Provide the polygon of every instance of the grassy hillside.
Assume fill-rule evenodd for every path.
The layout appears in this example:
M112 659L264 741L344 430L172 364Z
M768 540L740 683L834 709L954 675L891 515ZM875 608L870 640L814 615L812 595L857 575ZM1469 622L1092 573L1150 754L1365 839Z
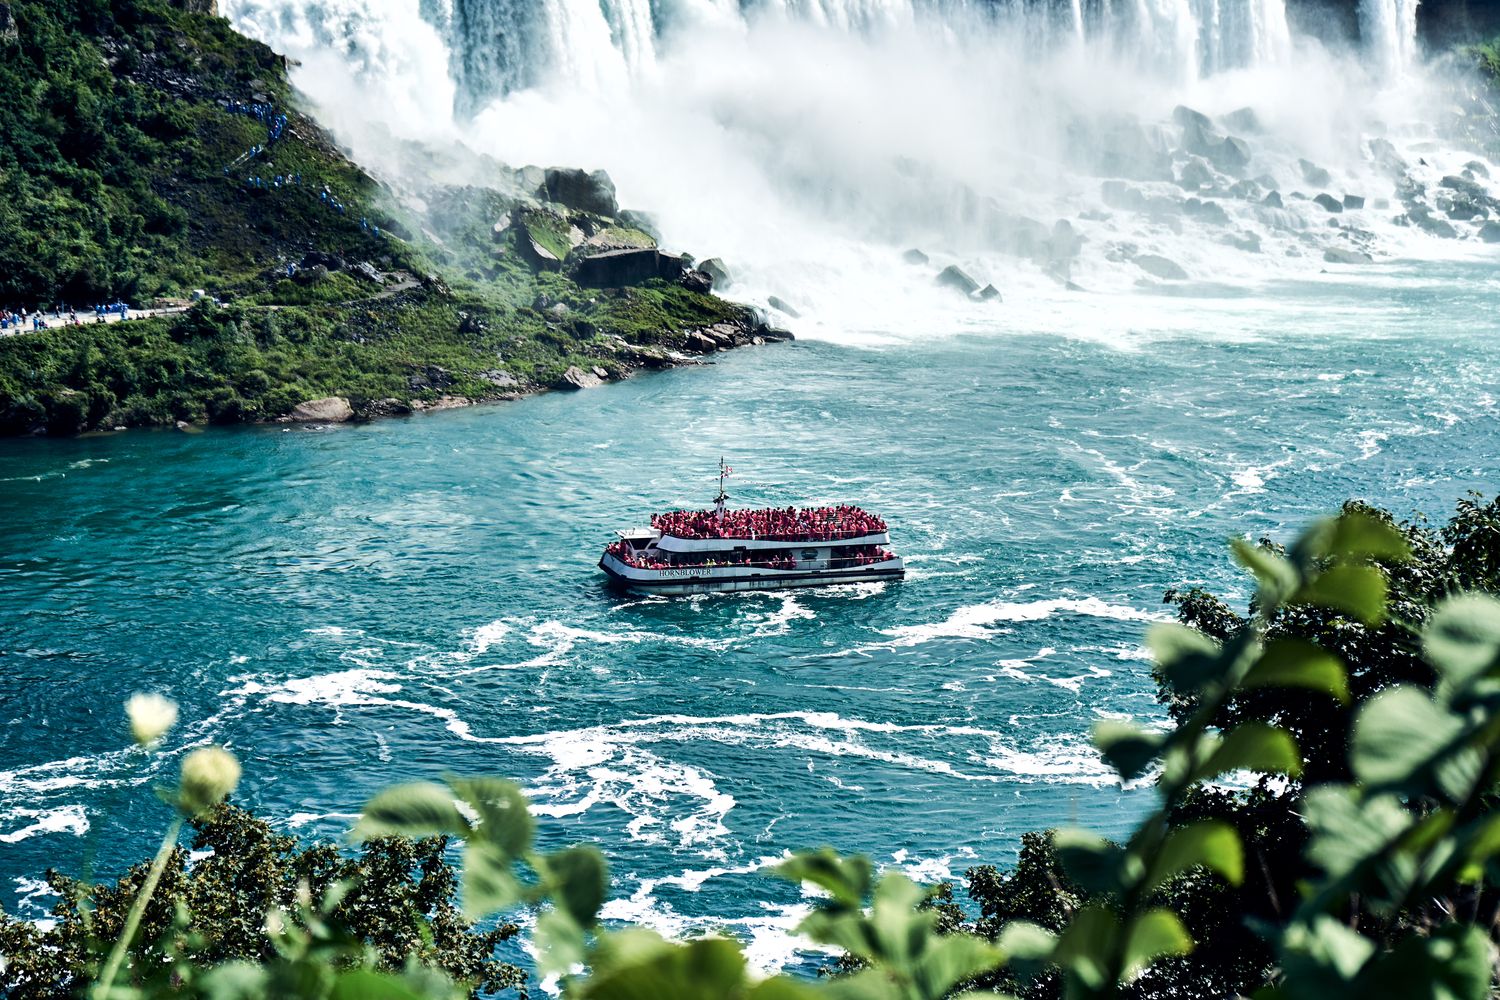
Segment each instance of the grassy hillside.
M693 331L722 323L738 343L764 332L746 310L674 280L652 277L605 289L582 289L571 274L588 254L651 240L593 204L587 213L549 201L547 194L461 189L432 200L440 219L391 216L392 199L298 109L281 56L233 31L225 20L159 0L14 0L9 6L13 33L0 24L0 279L0 308L75 306L88 321L93 303L185 298L200 288L226 305L201 304L185 316L0 338L0 433L57 432L179 421L272 419L306 399L340 394L363 413L397 412L444 398L491 399L557 384L568 367L619 378L638 366L672 364L671 350L703 342ZM547 247L555 261L534 254L536 245Z

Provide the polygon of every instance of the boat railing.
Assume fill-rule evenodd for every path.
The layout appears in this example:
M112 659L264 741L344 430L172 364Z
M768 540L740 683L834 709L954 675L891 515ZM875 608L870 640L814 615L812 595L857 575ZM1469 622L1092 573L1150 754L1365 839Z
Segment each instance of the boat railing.
M798 569L798 560L787 558L768 560L711 560L695 563L671 563L659 560L638 560L625 553L610 552L624 564L633 568L646 570L740 568L781 570L785 571ZM893 552L885 552L877 556L859 556L829 559L823 564L826 569L840 569L881 564L896 558Z
M887 528L881 527L877 529L834 530L796 533L771 532L767 533L747 532L743 534L695 535L677 534L668 529L661 529L662 536L687 541L763 541L802 544L837 541L885 534Z

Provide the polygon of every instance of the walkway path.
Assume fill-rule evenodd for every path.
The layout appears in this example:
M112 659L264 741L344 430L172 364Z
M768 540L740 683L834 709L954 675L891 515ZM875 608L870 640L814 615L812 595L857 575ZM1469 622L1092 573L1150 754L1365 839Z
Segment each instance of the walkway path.
M162 316L176 315L185 312L188 307L170 307L158 309L130 309L128 319L123 320L117 313L106 314L102 322L109 324L134 321ZM42 318L45 329L53 329L74 325L66 313L60 315L54 314L43 314ZM31 317L29 315L23 328L12 327L0 332L0 336L13 336L43 331L33 329ZM98 319L91 308L77 314L78 326L85 327L97 325Z

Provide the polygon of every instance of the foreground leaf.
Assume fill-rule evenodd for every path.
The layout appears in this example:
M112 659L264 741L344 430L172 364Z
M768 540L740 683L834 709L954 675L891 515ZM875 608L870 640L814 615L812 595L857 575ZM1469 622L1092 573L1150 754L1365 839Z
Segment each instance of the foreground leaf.
M466 917L472 921L506 910L522 900L524 892L512 870L513 860L494 845L481 841L468 844L463 854L462 883L463 909Z
M1284 774L1295 777L1301 771L1301 761L1295 743L1286 731L1260 722L1246 722L1216 740L1209 738L1209 745L1214 746L1207 759L1192 776L1193 780L1208 780L1230 772L1244 770L1267 774Z
M1357 512L1348 512L1335 519L1326 555L1348 557L1369 557L1391 562L1404 562L1411 559L1411 550L1404 533L1394 525L1369 515Z
M1149 869L1147 884L1155 888L1178 874L1191 868L1201 866L1217 872L1231 885L1239 885L1243 880L1243 848L1237 831L1225 821L1206 820L1189 824L1174 830L1169 834Z
M873 867L868 858L861 856L843 857L829 846L816 851L798 852L789 859L771 867L771 872L796 883L808 882L828 891L837 902L846 907L859 908L870 891Z
M1120 931L1118 919L1113 912L1101 906L1096 905L1080 909L1059 939L1051 959L1089 990L1101 990L1110 979L1107 958L1113 951Z
M1372 964L1360 981L1367 986L1366 995L1407 998L1414 1000L1490 1000L1496 950L1482 927L1449 924L1439 928L1429 936L1411 935Z
M1292 599L1293 603L1313 605L1349 614L1368 625L1377 624L1384 619L1387 590L1386 580L1381 571L1371 566L1348 564L1339 564L1320 574L1295 593Z
M1343 663L1339 658L1309 642L1297 639L1281 638L1268 643L1260 657L1245 677L1241 686L1246 689L1269 688L1303 688L1327 693L1346 705L1350 699L1347 672Z
M579 845L564 849L547 856L544 863L552 881L553 899L582 927L592 927L608 893L609 879L607 864L598 849L589 845Z
M1150 732L1130 723L1117 720L1106 719L1096 723L1093 730L1093 741L1106 763L1116 770L1124 782L1132 781L1144 773L1154 759L1160 754L1164 739L1161 734Z
M1447 751L1463 734L1465 727L1462 719L1434 703L1425 691L1413 686L1399 686L1378 694L1363 707L1355 723L1350 754L1351 769L1360 780L1376 788L1426 788L1427 776Z
M394 786L381 792L368 802L352 834L356 839L365 840L383 836L404 836L418 838L441 835L466 835L471 827L455 805L453 792L443 786L429 782L418 782Z
M1097 892L1117 892L1123 887L1122 866L1125 852L1118 846L1089 831L1075 828L1064 828L1052 832L1053 848L1059 862L1070 877L1083 888Z
M1423 652L1447 682L1461 690L1480 677L1500 667L1500 600L1487 596L1474 594L1448 599L1437 610L1423 633Z
M1125 945L1126 977L1133 978L1143 971L1155 960L1162 957L1183 955L1192 950L1193 942L1180 918L1170 910L1158 908L1139 915L1132 924Z
M450 779L449 784L455 794L474 810L479 819L479 825L473 829L472 837L489 842L511 857L518 857L531 847L536 824L530 813L526 798L518 786L511 782L495 778L473 778L469 779Z
M1296 568L1286 559L1273 551L1251 544L1246 538L1231 538L1231 549L1237 561L1255 576L1259 585L1262 606L1268 609L1279 605L1296 589L1300 578Z
M1158 623L1148 631L1146 642L1158 666L1159 673L1180 693L1186 695L1196 693L1209 683L1221 679L1228 665L1220 656L1220 647L1213 639L1199 631L1177 623Z

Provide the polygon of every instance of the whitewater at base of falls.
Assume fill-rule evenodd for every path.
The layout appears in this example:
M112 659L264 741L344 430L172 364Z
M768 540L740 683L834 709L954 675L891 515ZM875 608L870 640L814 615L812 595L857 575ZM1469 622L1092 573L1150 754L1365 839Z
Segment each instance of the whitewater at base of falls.
M668 247L728 261L734 279L725 294L764 305L773 295L796 308L798 335L869 342L946 330L1025 329L1104 337L1201 324L1205 299L1223 306L1223 324L1267 283L1366 265L1369 281L1386 280L1382 261L1486 252L1476 238L1485 216L1448 221L1459 193L1442 185L1456 175L1492 200L1489 172L1470 150L1434 130L1454 101L1451 87L1418 68L1388 79L1383 56L1372 54L1374 70L1288 32L1281 0L1142 0L1079 4L1053 4L1065 41L1036 45L1037 15L1011 22L979 18L971 5L864 2L783 3L748 17L731 0L679 0L653 15L645 3L548 1L523 20L512 5L405 0L377 6L368 0L227 0L226 11L238 26L303 61L293 76L364 165L412 190L425 179L401 176L386 154L400 140L457 143L510 164L562 164L608 169L625 205L655 215ZM469 78L515 62L538 82L456 113ZM950 264L1001 290L1004 302L972 303L933 281ZM1400 46L1412 0L1367 0L1371 14L1391 15L1379 45ZM1213 116L1204 130L1172 114L1180 104ZM1183 73L1182 46L1216 73ZM931 266L903 264L902 251L923 249ZM505 34L519 23L540 33Z

